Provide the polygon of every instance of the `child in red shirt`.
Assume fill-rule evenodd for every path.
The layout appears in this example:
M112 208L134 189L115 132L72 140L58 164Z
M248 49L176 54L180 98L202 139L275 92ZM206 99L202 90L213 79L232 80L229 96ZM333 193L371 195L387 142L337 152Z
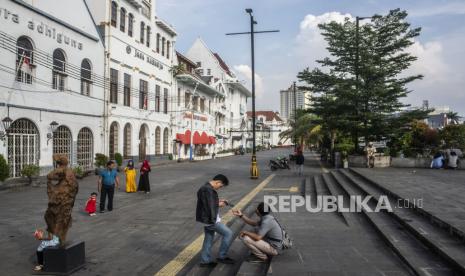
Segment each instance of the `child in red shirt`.
M97 193L93 192L89 198L86 203L85 211L91 216L95 216L96 214L96 205Z

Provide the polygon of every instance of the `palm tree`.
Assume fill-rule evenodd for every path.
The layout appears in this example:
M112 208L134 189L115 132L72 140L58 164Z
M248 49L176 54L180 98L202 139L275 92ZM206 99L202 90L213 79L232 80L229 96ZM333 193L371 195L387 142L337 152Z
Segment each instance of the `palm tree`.
M459 124L459 119L460 121L461 116L459 116L457 112L453 112L451 111L446 114L447 119L451 121L449 122L454 125Z
M279 134L280 141L285 142L296 137L301 145L306 142L310 142L311 140L316 142L321 140L320 134L321 126L320 129L314 129L318 126L316 122L317 120L316 116L310 113L298 112L297 117L297 121L291 120L289 122L289 129L284 131Z

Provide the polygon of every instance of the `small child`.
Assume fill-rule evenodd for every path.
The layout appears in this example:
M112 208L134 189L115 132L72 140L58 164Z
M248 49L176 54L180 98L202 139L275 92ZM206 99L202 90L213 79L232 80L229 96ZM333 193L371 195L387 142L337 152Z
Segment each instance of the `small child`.
M97 193L93 192L89 198L86 203L85 211L90 215L88 216L95 216L96 214L96 207Z
M58 246L60 242L58 236L54 235L49 232L47 238L44 238L44 231L40 229L37 229L34 233L34 235L36 239L41 241L41 242L36 252L37 256L38 264L39 265L35 266L34 271L42 271L44 265L43 254L43 250L48 247Z

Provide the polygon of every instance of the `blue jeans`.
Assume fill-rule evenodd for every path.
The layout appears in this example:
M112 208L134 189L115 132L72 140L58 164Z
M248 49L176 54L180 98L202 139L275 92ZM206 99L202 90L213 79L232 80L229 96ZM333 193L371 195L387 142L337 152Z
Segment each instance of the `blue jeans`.
M219 222L212 225L205 226L204 231L205 235L201 252L201 263L208 263L212 261L211 256L211 250L213 243L214 237L216 232L222 236L222 241L220 247L219 254L219 258L225 258L232 241L232 231L225 225Z

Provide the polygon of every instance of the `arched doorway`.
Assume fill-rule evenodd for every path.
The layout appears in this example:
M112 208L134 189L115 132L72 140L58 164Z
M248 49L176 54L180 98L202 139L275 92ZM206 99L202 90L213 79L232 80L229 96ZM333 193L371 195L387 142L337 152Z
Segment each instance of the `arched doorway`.
M65 155L68 159L69 164L72 164L71 155L72 137L71 132L69 128L63 125L62 125L57 128L53 134L53 154L60 154Z
M124 128L123 145L123 156L126 160L127 159L131 157L131 145L132 141L131 137L132 133L132 128L130 123L127 123Z
M84 127L79 131L77 141L77 164L85 170L90 170L93 166L93 135L90 129L86 127Z
M143 124L140 129L139 134L139 160L142 161L146 159L147 147L147 143L148 137L147 139L148 133L148 129L147 125Z
M169 132L168 128L165 128L163 134L163 154L165 154L165 155L169 153L168 151L169 143L168 145L169 141L168 135L169 137Z
M8 131L8 162L10 169L10 173L11 177L17 177L21 176L21 171L25 165L32 165L30 164L38 165L39 161L40 145L38 129L34 123L27 119L18 119L12 123Z
M156 128L155 137L155 154L157 155L161 155L161 128L159 127Z
M110 159L114 159L114 154L118 152L118 145L119 127L117 123L118 122L114 122L110 125L109 142L109 155Z

